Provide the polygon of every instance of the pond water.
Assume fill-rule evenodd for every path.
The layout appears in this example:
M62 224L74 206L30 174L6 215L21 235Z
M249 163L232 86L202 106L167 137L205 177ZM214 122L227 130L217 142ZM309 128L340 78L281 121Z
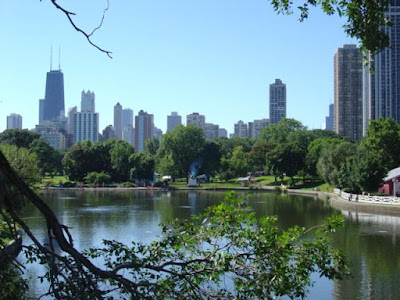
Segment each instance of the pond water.
M346 218L346 226L335 235L333 245L337 248L342 249L351 262L353 278L345 281L335 282L314 276L315 284L311 289L307 299L400 299L400 238L400 217L366 213L357 213L332 208L328 201L306 196L283 195L264 192L255 192L250 198L249 202L258 216L269 215L277 215L279 219L278 223L283 228L297 225L309 227L322 223L325 218L334 214L343 214ZM225 192L197 191L180 191L166 192L147 190L108 191L99 189L88 191L71 190L63 191L58 190L48 191L41 195L53 210L62 224L72 227L71 231L78 249L100 246L103 239L115 240L128 244L132 241L151 242L161 233L158 223L174 218L188 218L191 214L203 212L206 207L220 202L224 198ZM46 230L41 215L30 206L26 206L23 211L24 219L41 242L46 242ZM30 295L36 298L46 289L36 278L44 271L40 265L28 265L27 275L30 280ZM26 237L24 243L30 243Z

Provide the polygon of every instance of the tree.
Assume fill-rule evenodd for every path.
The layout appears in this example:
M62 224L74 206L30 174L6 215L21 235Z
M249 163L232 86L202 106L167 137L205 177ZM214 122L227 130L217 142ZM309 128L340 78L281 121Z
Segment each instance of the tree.
M109 183L111 179L111 176L108 174L104 172L90 172L85 176L84 180L89 183L98 184Z
M362 140L360 144L368 150L373 152L380 157L381 164L385 167L386 171L398 167L400 164L400 158L399 154L398 149L400 149L400 125L396 123L394 119L390 118L380 118L377 120L371 120L368 126L366 137Z
M203 161L199 171L200 174L215 175L220 169L221 161L222 153L221 155L221 150L219 145L213 141L205 141L205 143L201 154L200 155Z
M310 143L307 148L307 152L305 160L305 171L309 173L311 175L317 175L317 164L321 154L324 149L332 146L339 143L344 142L344 140L337 138L317 138Z
M89 141L84 141L76 144L68 150L63 159L63 164L66 175L69 177L69 180L78 181L83 181L86 174L90 172L97 171L98 165L92 161L97 158L94 156L91 148L93 144Z
M109 154L111 160L112 176L113 180L118 181L129 181L129 175L131 167L129 163L130 156L135 152L132 146L126 142L121 140L116 140L112 139L105 142L106 145L110 146Z
M160 140L156 138L151 138L153 139L147 139L145 143L146 147L145 148L152 156L156 155L158 150L160 147Z
M14 145L19 148L21 147L26 148L28 149L30 145L35 139L39 139L40 135L37 133L24 129L25 130L15 129L8 129L0 133L0 144L3 143L7 144Z
M53 174L58 172L60 168L59 165L61 164L60 157L57 151L52 147L48 143L42 139L34 139L29 146L29 150L37 155L38 159L38 164L41 176L43 177L47 174Z
M339 186L339 181L338 177L341 170L347 159L356 153L357 147L356 145L349 142L341 142L343 143L333 144L323 150L317 164L317 171L320 176L328 183L333 186Z
M171 158L174 164L175 173L181 177L185 177L190 170L191 165L197 161L200 162L201 159L200 154L202 153L205 142L203 131L200 127L193 125L189 125L187 126L178 126L173 131L169 132L164 136L163 143L160 150L163 156L170 155Z
M132 179L149 181L154 179L153 178L155 169L155 162L153 158L149 153L145 152L137 152L130 155L129 160L129 164L131 167L130 171L130 175Z
M32 184L38 182L40 176L38 164L38 159L36 154L31 152L27 149L22 147L18 148L17 146L13 145L4 144L0 144L0 150L4 155L7 159L11 166L14 170L23 180L29 184Z
M259 136L260 139L272 142L279 143L284 143L289 141L288 137L290 133L297 131L302 131L307 129L303 126L301 122L294 119L284 118L277 123L279 124L273 124L268 126L262 130Z
M287 176L291 177L293 183L295 182L293 177L301 170L304 168L305 151L295 144L291 143L283 143L277 145L274 149L267 153L266 160L267 169L271 171L275 174L275 177L279 176L281 177L284 173Z

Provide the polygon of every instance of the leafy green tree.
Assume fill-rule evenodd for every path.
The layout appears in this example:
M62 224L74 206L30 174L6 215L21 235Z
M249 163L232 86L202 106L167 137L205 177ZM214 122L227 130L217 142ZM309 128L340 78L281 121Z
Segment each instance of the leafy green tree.
M361 145L365 147L368 151L372 151L376 155L380 157L381 164L386 168L386 171L398 167L400 164L400 157L399 153L400 145L400 125L395 122L392 118L380 118L377 120L371 120L368 126L366 137L361 141Z
M164 137L162 145L160 150L162 154L162 156L169 155L173 162L174 169L174 173L181 177L185 177L192 163L199 159L205 144L205 140L203 131L200 127L192 125L185 126L178 126L172 131L167 133Z
M151 138L153 139L147 139L145 142L146 148L145 146L146 151L148 151L151 155L155 156L156 155L158 150L160 147L160 140L156 138Z
M347 159L352 156L356 153L358 147L354 144L349 142L343 142L338 144L334 143L328 147L323 150L320 156L320 158L317 164L317 169L318 175L322 177L326 182L333 186L339 186L339 174Z
M294 119L284 118L277 123L279 124L272 124L263 129L259 135L259 139L277 143L285 143L289 141L288 137L290 133L297 131L303 131L307 128L303 126L301 122Z
M316 174L317 176L317 164L321 154L324 149L330 147L334 144L338 144L339 143L344 142L344 140L337 138L317 138L310 143L307 149L307 152L305 160L305 171L311 175L315 176Z
M234 149L239 146L242 146L244 152L249 152L252 148L256 140L251 138L238 138L240 137L226 138L221 137L214 140L214 142L218 144L220 147L222 156L226 158L230 158L232 154Z
M303 170L304 166L305 155L305 151L297 145L292 143L281 143L276 146L273 150L267 153L266 158L266 164L268 170L274 173L275 177L282 177L282 173L290 177L294 185L295 182L293 177L301 170Z
M28 149L30 145L35 139L39 139L40 135L37 133L24 129L25 130L15 129L8 129L0 133L0 144L3 143L14 145L19 148L21 147L26 148Z
M215 176L218 171L220 170L221 158L222 157L221 150L219 145L213 141L205 141L205 143L202 152L200 156L203 162L200 168L199 173L201 174L205 174Z
M232 156L229 160L229 166L231 171L234 176L246 176L249 170L248 158L248 154L243 151L243 147L241 146L237 146L233 151Z
M38 159L38 164L41 176L44 177L47 173L52 175L58 172L60 168L59 166L61 162L60 163L58 152L45 141L42 139L36 139L32 141L29 147L29 150L37 155Z
M153 180L154 173L155 169L155 163L154 159L151 154L150 154L146 152L137 152L130 155L129 160L129 165L131 166L130 175L132 179L149 181Z
M129 163L130 156L135 152L132 146L126 142L121 140L108 140L105 144L111 146L109 153L111 161L112 175L112 179L116 181L128 181L130 176L130 171L131 167Z
M272 142L270 142L263 140L258 140L256 144L252 147L251 151L248 154L248 161L250 170L254 172L257 171L264 171L266 168L266 156L269 151L273 150L276 146L276 144Z
M22 147L18 148L18 147L14 145L4 144L0 144L0 150L4 155L9 163L14 170L23 180L29 184L37 183L40 179L40 174L38 164L38 159L36 154L31 152L27 149Z
M63 164L65 172L69 179L75 181L83 181L86 174L90 172L97 171L98 165L93 161L97 157L93 155L92 148L92 144L89 140L76 144L68 150L63 159Z

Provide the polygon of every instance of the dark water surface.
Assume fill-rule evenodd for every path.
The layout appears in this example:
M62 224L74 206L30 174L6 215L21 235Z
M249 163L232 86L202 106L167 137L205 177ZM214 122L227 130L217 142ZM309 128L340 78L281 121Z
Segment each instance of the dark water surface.
M336 248L342 249L352 263L353 279L340 282L334 282L314 276L315 284L311 289L307 299L400 299L400 217L350 212L333 209L327 201L304 196L284 195L262 192L252 194L249 202L259 216L276 214L279 218L279 225L284 228L295 225L309 227L322 223L325 218L334 214L343 214L346 218L346 227L335 235L333 243ZM158 224L172 218L188 218L192 214L202 212L208 206L219 203L224 197L224 192L188 191L165 192L146 190L107 191L99 189L92 191L49 191L41 195L56 214L62 224L72 227L71 232L78 249L100 246L103 239L114 240L128 244L132 241L151 242L161 231ZM37 211L28 205L23 211L24 219L41 242L46 242L46 231L43 220ZM46 288L35 278L44 271L40 265L29 265L27 275L30 279L31 296L38 297ZM24 243L28 243L27 237Z

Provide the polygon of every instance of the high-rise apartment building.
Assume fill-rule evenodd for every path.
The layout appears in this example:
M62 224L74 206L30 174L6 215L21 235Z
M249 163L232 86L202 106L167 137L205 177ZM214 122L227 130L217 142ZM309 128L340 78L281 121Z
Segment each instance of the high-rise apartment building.
M200 114L196 112L193 113L188 115L187 116L187 120L186 125L195 125L201 127L204 131L205 125L205 116Z
M364 82L364 135L369 121L374 120L380 117L390 117L400 124L400 0L390 0L388 10L386 16L393 26L387 26L383 28L384 32L390 37L390 46L384 49L370 58L373 71L370 71L370 65L364 68L365 73Z
M363 63L360 49L355 45L345 45L338 49L334 57L334 127L337 134L348 137L353 141L357 141L362 137L363 127L363 85Z
M329 107L329 114L325 119L325 129L327 130L334 131L334 104L330 104Z
M171 115L167 116L167 132L169 132L176 128L177 126L182 125L182 117L176 112L171 112Z
M50 72L47 72L45 98L43 103L39 102L39 110L41 110L40 106L43 105L43 116L42 121L53 121L65 116L64 95L64 80L63 73L59 70L50 70Z
M218 137L223 137L227 138L228 137L228 133L226 129L222 128L219 128L218 133Z
M83 90L81 94L81 112L95 112L95 94L89 90L86 92Z
M74 134L74 114L78 112L77 107L78 106L74 106L74 107L69 108L67 118L67 130L68 134Z
M281 79L275 79L275 83L270 84L269 91L269 106L270 124L277 124L281 119L286 118L286 84L282 83Z
M22 129L22 116L18 114L13 113L8 116L7 117L7 129Z
M161 139L163 132L162 130L156 127L154 127L154 135L153 137L159 140L161 140Z
M219 125L210 123L205 123L204 134L204 135L207 140L211 140L216 139L219 135Z
M80 142L87 140L94 142L98 141L99 121L99 114L94 112L76 112L73 117L74 126L74 135L73 133L75 143Z
M123 111L122 107L119 102L114 106L114 130L116 138L121 139L122 139L122 129L123 131L122 122Z
M270 123L269 119L267 119L263 118L265 119L255 120L252 122L248 122L248 137L254 138L258 138L261 131L270 124Z
M248 128L247 124L240 120L236 123L234 125L234 135L232 136L237 137L244 138L248 137Z
M153 115L143 111L144 110L140 110L137 116L135 116L135 151L140 152L144 151L145 149L145 141L148 139L152 139L154 136L154 117Z

